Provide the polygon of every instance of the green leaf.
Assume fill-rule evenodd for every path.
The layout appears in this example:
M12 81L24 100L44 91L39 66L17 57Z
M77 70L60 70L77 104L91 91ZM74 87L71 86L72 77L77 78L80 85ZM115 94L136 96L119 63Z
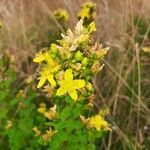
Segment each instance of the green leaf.
M72 111L73 117L74 118L78 118L81 114L82 108L83 110L83 105L82 105L78 103L76 103Z
M12 105L12 106L16 104L20 101L20 98L15 98L10 101L10 105Z
M51 127L56 125L55 124L54 122L46 122L44 123L45 125L50 127L51 125Z
M5 118L8 112L8 109L4 108L1 108L0 113L0 119Z
M65 107L62 112L60 116L60 117L62 120L66 120L70 115L71 117L71 109L72 111L71 107Z
M24 142L24 137L21 131L17 129L13 128L9 131L8 135L9 137L9 146L11 150L20 150Z
M1 101L6 97L8 93L6 92L2 92L4 91L0 92L0 101Z
M68 140L69 136L68 135L65 131L58 131L53 137L53 138L50 144L50 149L55 150L62 149L61 145L62 146L64 146L64 142Z
M78 129L82 127L83 126L79 120L75 120L71 119L69 120L63 121L59 123L56 125L56 129L59 130L66 128L71 129L69 130L74 129Z
M18 128L24 132L26 134L30 134L32 132L33 124L32 117L31 119L28 115L28 118L23 118L19 120Z

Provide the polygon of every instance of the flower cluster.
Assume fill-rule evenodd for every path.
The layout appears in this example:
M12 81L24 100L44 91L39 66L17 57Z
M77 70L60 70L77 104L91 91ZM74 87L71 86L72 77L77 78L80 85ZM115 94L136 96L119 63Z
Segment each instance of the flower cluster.
M89 1L89 2L86 3L82 5L81 9L78 14L78 18L84 20L85 24L90 22L94 20L96 13L95 14L96 4L94 3Z
M95 92L92 82L92 78L97 72L101 70L104 65L99 60L107 54L108 48L104 48L101 44L96 43L92 46L91 38L91 34L96 30L96 26L94 22L91 22L86 28L83 24L83 20L80 20L75 27L74 31L68 29L66 34L61 34L62 39L57 41L57 44L51 44L50 48L46 51L42 51L37 54L33 61L39 64L38 72L39 76L39 81L37 87L40 88L44 86L44 90L47 94L52 100L55 105L51 108L48 111L45 103L41 103L39 108L36 110L40 113L47 119L51 121L55 120L56 123L61 117L60 113L72 106L67 103L82 103L83 107L83 110L86 110L85 107L93 107L92 100L90 103L89 100ZM88 129L96 129L97 131L106 130L110 129L107 121L105 120L103 115L99 114L94 115L89 117L88 115L86 120L82 114L78 114L78 119L80 122L84 122ZM49 135L49 131L46 131L44 138L46 139L54 134ZM83 115L88 114L83 111ZM58 131L57 135L59 133L59 129Z
M58 41L59 44L53 44L51 45L49 50L45 52L39 52L33 60L35 62L40 64L39 71L39 82L37 87L39 88L43 86L48 81L52 87L54 87L56 91L56 95L59 96L69 94L72 98L74 101L79 100L78 95L79 89L84 88L81 93L88 93L88 87L91 82L91 76L97 72L101 69L101 64L100 66L99 59L101 58L106 54L108 49L106 48L102 48L102 46L96 43L93 47L88 45L91 43L89 35L96 30L94 21L86 28L83 26L83 22L81 19L77 24L75 28L75 32L73 32L69 29L67 32L67 35L62 34L63 39Z
M59 9L55 11L54 10L54 15L57 20L60 21L68 21L69 19L69 15L67 11L63 9Z
M97 114L91 117L85 118L85 117L81 115L80 118L83 123L87 125L87 128L97 129L95 130L99 131L104 130L108 130L112 131L111 130L109 123L104 119L105 116L109 114L108 111L108 109L101 109L101 111Z

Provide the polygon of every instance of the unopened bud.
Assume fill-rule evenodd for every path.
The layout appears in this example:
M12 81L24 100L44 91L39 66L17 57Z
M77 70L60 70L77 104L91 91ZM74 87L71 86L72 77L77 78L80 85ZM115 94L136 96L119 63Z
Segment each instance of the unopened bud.
M82 60L82 65L85 66L88 64L88 58L86 57L85 56Z
M83 53L79 51L78 50L75 54L74 59L77 61L82 61L83 57Z

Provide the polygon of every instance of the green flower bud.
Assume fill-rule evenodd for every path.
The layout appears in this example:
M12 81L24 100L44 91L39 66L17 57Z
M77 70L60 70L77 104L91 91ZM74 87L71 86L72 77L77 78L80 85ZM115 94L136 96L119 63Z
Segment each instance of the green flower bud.
M51 44L50 48L50 52L53 53L57 54L56 53L58 52L58 48L57 48L56 44Z
M88 65L88 58L86 57L85 56L82 60L82 65L84 66Z
M87 68L84 66L83 65L82 70L85 70Z
M90 70L89 69L85 69L83 72L84 76L86 76L90 75Z
M87 74L86 79L88 82L91 78L91 76L89 75L88 76Z
M55 52L54 54L50 54L52 59L56 59L57 58L57 54Z
M79 74L79 72L78 71L74 71L74 76L78 76Z
M89 34L95 31L96 31L96 24L93 22L91 23L90 24L88 27Z
M77 61L82 61L83 57L83 53L79 51L78 50L75 54L74 59Z
M86 87L87 90L89 91L93 91L93 87L91 83L89 82L87 82Z

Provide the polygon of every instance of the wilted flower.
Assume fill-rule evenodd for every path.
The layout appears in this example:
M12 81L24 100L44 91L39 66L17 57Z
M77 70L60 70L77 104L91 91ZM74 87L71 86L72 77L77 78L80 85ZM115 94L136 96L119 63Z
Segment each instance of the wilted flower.
M25 81L27 84L31 84L33 80L33 76L31 75L25 79Z
M54 89L55 88L49 85L47 85L43 87L45 88L41 91L45 92L47 97L52 97Z
M41 131L36 127L35 126L32 130L35 132L35 136L37 136L41 135Z
M7 126L6 124L5 129L8 129L12 127L13 125L11 121L9 120L7 120Z
M81 63L75 63L77 64L73 64L72 63L71 68L77 70L75 71L80 71L82 66Z
M19 97L25 98L25 97L26 94L24 90L19 90L16 96Z
M103 66L104 68L104 64L102 65L100 65L99 61L95 61L91 68L90 69L91 72L94 73L98 73L101 69L102 71Z
M50 127L48 131L47 129L46 132L43 136L43 138L46 142L47 141L53 137L53 135L58 131L53 131Z
M56 118L56 114L57 114L56 110L57 106L55 104L54 107L50 108L50 110L49 111L44 113L44 116L50 120L54 120L52 119Z

